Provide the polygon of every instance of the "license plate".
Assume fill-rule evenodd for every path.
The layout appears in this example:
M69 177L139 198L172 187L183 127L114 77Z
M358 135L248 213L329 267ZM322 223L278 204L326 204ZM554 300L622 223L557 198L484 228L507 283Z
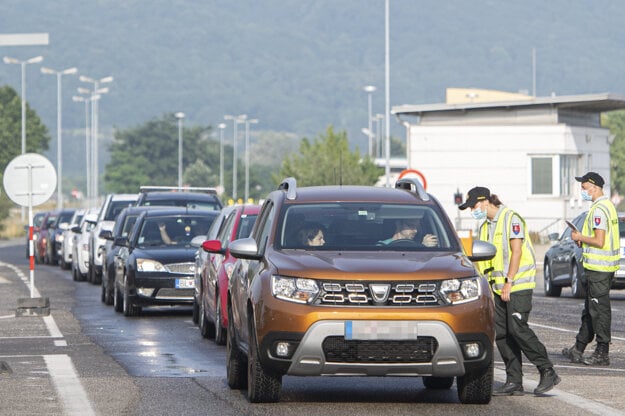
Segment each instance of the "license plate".
M345 321L344 327L346 340L416 340L418 336L418 324L413 321Z
M195 288L195 281L192 279L176 279L175 284L175 288L180 289L191 289Z

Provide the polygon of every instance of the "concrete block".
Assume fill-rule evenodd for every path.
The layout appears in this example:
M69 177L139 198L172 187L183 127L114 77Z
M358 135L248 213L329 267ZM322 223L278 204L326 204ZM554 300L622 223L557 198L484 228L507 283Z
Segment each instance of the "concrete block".
M17 301L16 317L29 316L48 316L50 312L50 305L49 298L45 297L40 298L18 298Z

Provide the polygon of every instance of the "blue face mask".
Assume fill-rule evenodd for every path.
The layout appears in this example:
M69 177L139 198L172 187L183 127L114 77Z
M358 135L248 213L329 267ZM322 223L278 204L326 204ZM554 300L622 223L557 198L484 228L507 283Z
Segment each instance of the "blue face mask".
M471 213L472 217L477 220L484 220L486 217L486 211L483 210L479 208L477 208L471 211Z
M588 192L588 191L583 189L581 192L581 196L584 201L592 201L592 197Z

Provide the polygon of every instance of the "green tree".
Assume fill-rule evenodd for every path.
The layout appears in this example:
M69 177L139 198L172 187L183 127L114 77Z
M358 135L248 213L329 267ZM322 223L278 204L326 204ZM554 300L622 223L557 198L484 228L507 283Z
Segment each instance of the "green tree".
M110 149L110 162L106 165L104 178L106 192L137 192L142 185L178 186L178 132L177 121L173 113L149 121L143 125L125 130L116 131ZM219 171L219 144L208 136L212 128L204 126L183 127L183 179L193 163L193 168L187 177L192 178L195 186L216 187L218 179L214 174L203 178L196 177L199 162L212 172ZM230 169L231 159L225 158L225 165Z
M21 99L14 89L9 86L0 87L0 166L6 166L12 159L21 154ZM47 128L36 113L27 103L26 108L26 152L41 153L49 149L50 136Z
M610 130L611 134L615 137L610 149L610 157L611 161L610 172L612 192L617 192L622 195L625 193L625 111L616 111L602 114L602 124Z
M13 88L9 86L0 87L0 167L2 167L2 172L0 172L0 180L3 180L4 170L10 161L21 154L21 99ZM41 153L48 149L50 137L47 129L35 111L27 104L26 109L26 152ZM14 204L3 191L0 197L0 222L8 217L10 208L14 207ZM0 223L0 230L2 226Z
M307 138L303 138L300 145L299 154L291 154L284 159L280 172L280 178L274 178L277 182L286 177L295 177L301 186L340 184L351 185L373 185L384 171L380 168L376 167L368 156L362 157L357 149L353 152L349 152L349 145L346 131L334 132L333 126L328 126L325 135L320 135L315 139L311 141Z
M186 185L194 187L205 187L207 183L218 184L219 180L218 176L214 174L212 169L203 162L202 160L198 159L195 163L191 164L185 171L183 177L183 181Z

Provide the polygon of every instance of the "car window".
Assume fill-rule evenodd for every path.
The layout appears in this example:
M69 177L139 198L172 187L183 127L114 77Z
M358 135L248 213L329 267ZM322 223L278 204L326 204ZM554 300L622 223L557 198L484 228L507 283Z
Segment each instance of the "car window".
M276 241L277 248L290 249L335 250L363 250L367 251L382 250L412 251L419 250L459 250L458 241L448 223L442 220L444 215L431 206L375 203L353 203L326 203L287 205L279 222L279 237ZM303 242L301 230L308 228L321 228L326 244L312 247ZM438 242L435 246L424 243L426 235L435 235ZM415 231L406 233L398 233L407 228Z
M257 218L257 215L243 214L239 221L238 227L236 231L235 239L238 239L248 237L251 233L252 229Z
M134 204L130 201L111 201L107 212L104 218L105 221L114 221L121 211L125 208Z
M165 217L152 217L146 218L141 226L138 236L137 244L140 246L166 246L174 244L185 245L189 243L196 236L206 234L211 224L215 217L177 216L169 216Z
M267 201L263 207L262 212L259 218L262 222L259 228L255 231L255 235L253 237L256 241L260 253L264 253L264 249L271 231L273 223L275 208L275 206L272 201Z
M217 238L219 239L223 247L227 246L229 240L232 233L232 229L237 218L236 211L233 211L228 217L221 228Z
M623 220L619 220L619 230L620 238L625 238L625 219Z

